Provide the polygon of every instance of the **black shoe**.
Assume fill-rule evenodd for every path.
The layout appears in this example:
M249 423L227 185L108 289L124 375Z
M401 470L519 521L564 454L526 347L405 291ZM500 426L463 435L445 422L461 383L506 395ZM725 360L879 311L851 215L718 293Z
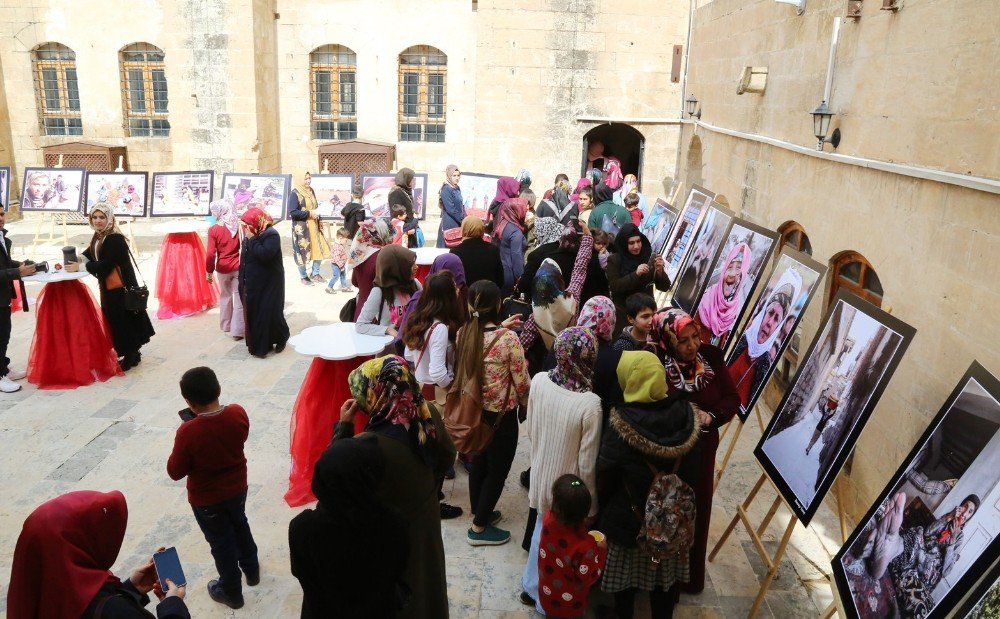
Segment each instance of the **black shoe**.
M281 353L285 348L287 344L287 340L278 344L274 345L274 349L275 353Z
M260 571L259 566L257 569L250 571L245 571L246 582L248 586L257 586L260 582Z
M521 485L524 489L528 490L530 485L530 468L520 473L519 480Z
M451 480L455 479L456 472L454 466L453 466L444 474L444 479L449 480Z
M454 506L443 502L438 505L440 505L440 518L443 520L459 518L463 513L462 507Z
M522 591L519 597L520 601L523 605L530 606L535 606L535 600L526 592Z
M225 605L233 609L238 609L244 607L244 600L241 592L235 595L227 594L222 588L217 579L208 582L208 592L211 598L217 602Z

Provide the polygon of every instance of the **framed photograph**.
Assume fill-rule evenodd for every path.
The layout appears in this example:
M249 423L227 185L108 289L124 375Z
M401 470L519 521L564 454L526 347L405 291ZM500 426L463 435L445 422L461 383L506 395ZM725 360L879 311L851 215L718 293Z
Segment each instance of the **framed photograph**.
M937 618L948 616L996 560L1000 546L1000 381L979 364L973 363L861 522L831 562L844 609L849 617ZM982 612L987 607L1000 611L1000 594L997 590L996 569L966 604L968 610L955 616L998 616Z
M842 289L834 299L792 382L753 452L803 526L808 525L851 451L915 333L915 329L848 291Z
M387 218L391 217L388 201L389 194L395 186L395 174L361 174L362 196L362 204L370 215L374 218ZM428 174L415 174L413 192L414 214L417 219L423 220L426 216L425 199L427 194Z
M340 221L344 219L341 213L342 208L351 201L354 184L354 176L350 174L316 174L312 178L312 187L316 195L320 220L333 220Z
M740 396L739 416L744 423L787 347L793 339L796 328L827 270L827 266L815 261L805 254L786 247L780 253L765 287L755 303L747 321L734 339L735 343L727 359L728 370Z
M86 176L86 187L84 203L84 215L89 214L92 206L98 203L105 203L111 205L115 216L145 217L147 209L147 194L148 172L88 172Z
M660 253L680 215L680 209L671 205L665 200L661 198L656 200L648 215L643 219L640 225L640 230L650 241L651 246L655 252Z
M485 223L490 204L495 199L499 175L495 175L463 172L460 178L459 187L461 192L466 215L480 217Z
M740 322L745 309L770 261L779 238L778 233L737 218L732 223L725 236L722 248L708 271L709 275L693 306L693 316L700 329L702 340L725 350L731 333Z
M697 231L714 194L696 185L693 185L681 210L679 220L670 233L660 253L664 256L665 270L671 282L675 282L685 256L691 244L692 238Z
M78 212L81 207L84 188L84 179L86 172L84 168L49 168L29 167L25 169L22 188L21 211L70 212Z
M209 205L213 198L214 171L209 170L202 171L168 172L157 172L152 174L152 188L150 204L150 213L152 217L178 217L205 216L209 215Z
M957 619L995 619L1000 616L1000 563L997 563L987 574L970 594L953 616Z
M253 204L260 207L272 217L276 222L286 218L286 203L291 191L291 175L281 174L224 173L222 181L222 198L232 200L239 214L243 213Z
M676 278L671 278L673 293L671 300L674 306L692 315L697 297L709 276L711 266L726 238L726 234L731 222L735 217L735 213L712 201L709 206L691 244L686 257L677 273Z
M6 210L10 208L10 204L9 200L10 196L10 180L11 172L10 167L0 167L0 203L2 203L2 207Z

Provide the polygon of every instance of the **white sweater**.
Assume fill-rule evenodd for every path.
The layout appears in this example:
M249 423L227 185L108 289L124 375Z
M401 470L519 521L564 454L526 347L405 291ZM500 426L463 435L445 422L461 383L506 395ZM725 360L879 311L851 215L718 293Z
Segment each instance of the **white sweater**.
M551 508L551 485L563 474L571 473L581 477L593 496L590 516L597 514L595 471L601 434L602 414L600 397L591 392L579 393L559 387L550 380L547 372L540 372L532 380L528 401L526 427L531 441L531 465L529 497L529 506L538 510L540 518Z
M431 331L429 338L425 331L425 346L422 350L418 349L405 348L404 356L406 360L415 365L414 376L419 384L434 384L442 388L449 388L454 378L454 356L453 347L448 338L448 326L437 321L427 331Z

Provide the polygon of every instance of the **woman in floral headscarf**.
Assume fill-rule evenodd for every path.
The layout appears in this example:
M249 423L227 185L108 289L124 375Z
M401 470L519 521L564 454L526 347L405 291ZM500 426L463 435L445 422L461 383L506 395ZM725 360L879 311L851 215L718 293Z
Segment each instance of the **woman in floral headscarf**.
M371 221L365 221L360 223L358 232L353 241L349 252L346 267L352 269L351 282L358 290L357 303L353 318L356 322L373 287L376 274L377 255L381 248L390 244L392 239L392 231L383 219Z
M705 560L714 489L715 459L719 443L719 428L732 420L739 407L739 396L724 362L722 351L715 346L701 343L697 324L689 315L678 309L670 309L656 313L653 323L653 337L664 354L664 364L670 394L685 398L694 405L702 428L699 441L701 449L699 482L692 484L696 496L697 512L694 542L690 552L690 580L681 590L691 594L700 593L704 587Z
M332 442L353 439L375 442L382 454L386 468L375 492L379 500L394 509L404 522L409 548L409 555L401 579L411 595L396 617L428 618L449 616L444 553L437 496L440 483L455 457L455 450L436 410L425 402L418 385L405 360L395 354L369 360L352 372L348 379L353 398L343 403L340 420L335 427ZM368 415L369 420L364 432L354 438L354 416L358 410Z
M593 392L594 369L598 358L598 340L590 329L578 326L561 330L553 346L557 365L550 371L537 373L532 381L528 399L526 428L531 440L530 461L529 520L535 523L525 535L531 539L528 558L522 578L522 601L538 600L538 550L542 520L536 514L548 512L551 507L551 488L556 478L566 473L577 474L592 492L596 493L595 468L600 439L602 421L600 397ZM596 515L598 505L592 502L590 516Z
M744 241L736 244L727 255L718 281L707 287L698 306L695 319L698 324L701 340L724 349L729 336L745 300L741 294L742 288L751 264L751 249Z
M587 328L597 337L598 349L593 387L593 391L601 398L603 415L607 417L611 407L622 401L622 392L615 373L621 357L620 351L615 351L612 345L612 334L616 321L616 309L611 299L605 296L596 296L586 302L580 312L576 322L577 326Z
M329 245L323 233L323 225L320 219L316 195L311 186L311 172L303 171L296 175L296 184L288 199L287 211L292 222L293 240L293 257L299 270L300 278L303 284L309 285L313 282L325 282L320 273L322 261L330 258L331 254ZM307 267L311 262L311 271L307 273Z
M644 220L649 214L649 206L645 195L639 192L637 178L634 174L627 174L624 178L622 185L614 194L614 202L619 205L625 207L625 198L630 194L634 194L639 198L638 207Z
M289 329L284 317L284 273L280 238L273 226L273 219L260 208L254 207L246 211L241 219L246 234L243 242L239 275L239 287L246 316L246 345L254 357L263 358L272 350L279 353L283 350L289 337Z

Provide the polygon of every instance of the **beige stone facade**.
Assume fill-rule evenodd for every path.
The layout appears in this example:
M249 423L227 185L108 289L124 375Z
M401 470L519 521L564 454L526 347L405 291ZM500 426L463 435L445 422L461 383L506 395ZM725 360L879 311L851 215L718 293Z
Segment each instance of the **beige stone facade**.
M412 45L431 45L447 55L446 136L445 143L398 142L397 165L429 173L432 186L442 181L444 167L453 161L468 171L509 175L527 167L543 189L559 171L575 177L581 170L584 133L601 123L592 119L628 120L644 137L643 189L658 194L662 177L673 174L678 142L681 82L671 80L673 46L687 43L687 5L631 1L602 4L580 0L508 1L431 0L419 2L353 0L317 3L298 0L140 0L124 11L119 3L58 0L0 0L0 112L5 99L10 113L0 118L0 164L12 164L15 192L24 166L41 165L41 147L77 140L127 147L130 169L151 171L211 168L218 172L289 172L301 167L317 169L317 148L326 141L311 138L309 53L323 45L345 45L357 54L358 139L395 143L398 139L398 56ZM164 51L169 98L170 137L126 137L118 53L124 46L139 42L152 44ZM31 50L54 41L76 52L83 136L45 136L40 129L37 93L32 74Z
M858 444L849 478L849 509L856 518L864 513L974 358L1000 373L1000 327L994 318L1000 297L994 285L1000 275L1000 198L996 184L983 190L922 178L938 170L993 179L1000 177L1000 81L996 80L1000 22L990 1L954 3L903 1L898 12L880 11L881 1L865 0L860 20L844 19L844 0L809 0L801 17L792 6L768 0L715 0L698 7L694 20L688 89L700 100L704 125L684 127L679 175L728 196L731 208L772 230L791 220L802 224L811 242L813 257L825 263L846 250L858 251L873 265L884 290L883 308L919 330ZM810 155L763 140L772 139L815 148L810 114L823 97L833 20L842 18L830 104L843 137L836 154L925 168L913 176ZM736 95L738 79L745 66L767 66L768 74L765 93ZM803 351L817 329L828 302L832 278L827 275L823 296L812 303L803 321Z

